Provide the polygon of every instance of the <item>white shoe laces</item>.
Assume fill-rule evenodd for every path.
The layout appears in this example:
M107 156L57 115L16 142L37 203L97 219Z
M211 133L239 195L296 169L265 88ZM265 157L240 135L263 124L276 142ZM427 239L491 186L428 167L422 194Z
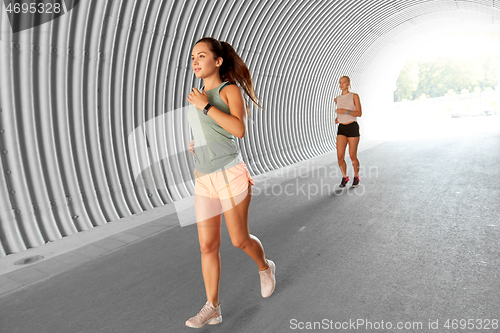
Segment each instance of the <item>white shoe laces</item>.
M203 307L198 313L196 316L197 317L201 317L201 318L207 314L209 310L211 310L210 304L206 303Z

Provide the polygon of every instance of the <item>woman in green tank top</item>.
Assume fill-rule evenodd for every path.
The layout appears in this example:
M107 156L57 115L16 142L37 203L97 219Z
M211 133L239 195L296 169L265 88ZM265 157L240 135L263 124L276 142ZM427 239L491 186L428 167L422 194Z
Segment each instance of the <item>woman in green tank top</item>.
M195 207L199 240L201 253L202 271L206 291L207 301L200 312L186 321L186 326L199 328L209 324L219 324L222 320L219 298L220 264L221 218L223 212L232 244L246 252L258 265L261 284L261 293L263 297L269 297L275 289L275 264L265 256L263 247L259 239L249 233L248 222L248 215L251 196L251 187L254 183L242 159L235 137L243 138L245 131L245 119L249 111L239 87L245 92L256 105L260 106L254 90L250 73L246 65L230 44L211 38L202 38L196 42L191 55L193 69L196 76L204 81L203 91L193 88L187 99L191 105L188 111L188 120L193 132L194 139L188 148L195 157Z

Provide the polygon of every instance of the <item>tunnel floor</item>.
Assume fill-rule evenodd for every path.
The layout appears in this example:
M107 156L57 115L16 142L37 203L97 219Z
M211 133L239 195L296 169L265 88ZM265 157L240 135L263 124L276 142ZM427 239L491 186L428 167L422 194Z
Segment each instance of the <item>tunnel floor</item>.
M270 180L266 192L261 182L259 190L255 187L250 210L250 231L262 240L267 255L277 266L277 285L274 294L266 300L261 297L257 265L242 251L233 247L224 223L222 229L222 271L220 295L223 320L221 324L204 328L199 332L286 332L309 328L323 329L364 332L427 332L460 331L460 319L473 319L467 331L480 331L479 323L494 328L499 319L500 307L498 300L500 269L500 131L444 138L386 142L360 152L359 157L362 166L361 187L338 189L339 177L334 152L324 156L328 174L310 167L297 177ZM188 332L194 330L184 326L184 321L198 312L205 302L196 225L184 227L176 226L96 258L49 278L0 296L0 324L2 333L27 332L47 333L92 332Z

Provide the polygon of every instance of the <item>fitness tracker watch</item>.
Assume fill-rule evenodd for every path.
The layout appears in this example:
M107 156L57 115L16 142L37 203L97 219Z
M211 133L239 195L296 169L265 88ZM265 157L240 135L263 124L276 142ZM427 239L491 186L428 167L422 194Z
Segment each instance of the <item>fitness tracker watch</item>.
M206 116L207 114L207 113L210 107L212 107L212 104L209 103L204 107L203 112Z

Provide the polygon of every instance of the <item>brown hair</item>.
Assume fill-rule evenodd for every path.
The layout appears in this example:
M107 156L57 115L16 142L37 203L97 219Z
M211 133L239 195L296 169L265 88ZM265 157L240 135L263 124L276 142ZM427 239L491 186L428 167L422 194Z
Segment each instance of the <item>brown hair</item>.
M223 62L219 70L220 77L224 81L228 81L232 84L238 83L239 85L250 98L256 106L262 108L254 90L253 84L250 72L245 63L230 44L224 41L218 41L217 39L210 37L205 37L198 40L195 45L201 42L206 43L209 47L210 51L213 53L215 58L222 57ZM246 99L245 102L247 112L247 116L249 116L249 107Z

